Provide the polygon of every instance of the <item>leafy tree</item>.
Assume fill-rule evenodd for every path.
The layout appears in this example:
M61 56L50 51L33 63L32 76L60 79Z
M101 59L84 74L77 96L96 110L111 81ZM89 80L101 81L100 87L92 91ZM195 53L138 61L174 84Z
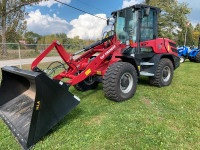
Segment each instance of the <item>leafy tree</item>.
M51 44L54 40L58 40L61 44L63 44L65 49L68 50L75 50L77 51L84 48L87 45L89 45L95 42L94 40L85 40L81 39L77 36L73 38L68 38L66 34L64 33L60 33L62 34L57 34L47 35L41 38L38 42L38 44ZM39 45L37 47L38 50L45 50L47 46Z
M199 41L200 33L200 32L195 30L193 33L194 45L197 46Z
M12 33L17 32L18 34L22 34L20 33L23 32L26 27L26 22L24 21L25 11L25 7L26 5L30 5L34 3L37 3L41 0L0 0L0 19L1 21L0 26L2 43L6 43L7 36L10 37L8 36L14 37ZM8 54L7 52L6 45L3 45L2 48L2 55L6 55Z
M26 32L24 35L24 37L27 43L28 42L30 44L37 44L37 43L41 38L42 36L36 33L30 32Z
M36 33L30 32L26 32L24 35L25 41L29 44L37 44L38 42L42 37L42 36ZM30 45L29 48L34 49L37 51L37 46L35 45Z
M192 9L188 8L188 4L184 3L178 3L178 1L176 0L145 0L145 2L146 4L158 7L160 7L162 11L158 18L158 33L159 37L165 37L176 41L177 43L178 39L175 37L177 37L177 33L179 33L178 29L179 30L187 29L186 28L186 26L188 21L187 14L189 14L191 10Z
M186 43L187 46L193 46L194 45L193 32L193 27L191 23L188 27L187 25L187 30Z
M200 39L199 40L200 36L200 24L199 25L198 23L194 29L193 33L193 37L195 45L196 46L198 46L199 41Z
M200 32L200 24L197 24L195 28L193 29L196 31Z
M47 35L42 37L37 43L38 44L51 44L54 40L58 40L62 45L63 43L63 39L61 38L55 37L57 36L53 34L51 35ZM45 50L47 47L48 46L42 45L38 45L37 48L39 50Z

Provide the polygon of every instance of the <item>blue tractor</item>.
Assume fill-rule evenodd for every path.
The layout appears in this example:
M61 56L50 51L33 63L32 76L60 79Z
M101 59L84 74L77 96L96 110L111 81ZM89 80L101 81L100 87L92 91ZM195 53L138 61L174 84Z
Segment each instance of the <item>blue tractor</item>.
M191 62L195 62L200 63L200 47L197 48L199 49L193 49L189 54L188 58Z
M192 62L195 62L200 63L200 38L199 36L198 48L196 49L191 48L187 47L183 46L185 47L182 47L178 48L178 55L180 58L180 63L182 63L186 60L184 59L188 59Z
M184 47L186 46L182 47L178 47L178 55L180 58L180 63L184 63L185 60L188 59L189 54L191 50L189 47Z

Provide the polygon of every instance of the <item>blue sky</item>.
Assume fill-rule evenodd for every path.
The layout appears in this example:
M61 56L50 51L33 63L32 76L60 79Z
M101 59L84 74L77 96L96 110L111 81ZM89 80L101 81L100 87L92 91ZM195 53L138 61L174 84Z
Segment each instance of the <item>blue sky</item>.
M66 6L60 5L53 0L48 1L40 3L39 5L33 6L27 6L27 12L29 12L27 19L28 30L44 35L51 34L60 33L64 32L70 37L78 36L83 39L95 39L101 37L102 33L105 29L106 21L97 18L83 13ZM111 17L111 12L140 2L143 0L84 0L58 0L66 3L86 11L96 15L103 18ZM200 0L191 0L193 1L185 0L177 0L180 2L184 2L189 3L189 7L193 8L191 15L189 17L193 25L200 23L200 10L197 6L200 4Z

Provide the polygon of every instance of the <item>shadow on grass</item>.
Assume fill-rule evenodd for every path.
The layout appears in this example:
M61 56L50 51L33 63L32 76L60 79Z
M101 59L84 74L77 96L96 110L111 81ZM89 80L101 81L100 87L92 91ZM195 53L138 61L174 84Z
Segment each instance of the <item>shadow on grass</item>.
M40 139L40 141L42 141L46 139L46 138L52 134L53 134L65 126L70 125L70 122L74 120L75 119L77 119L82 113L83 115L83 110L79 108L75 107L77 108L75 108L60 121L51 129L49 130L47 134ZM85 93L83 92L78 91L74 89L71 89L70 91L71 93L78 96L80 99L84 99L85 98L89 96L87 95L93 96L91 95L95 95L98 90L102 90L101 86L98 86L98 88L94 90L90 90L86 92L88 93L85 95L80 93Z
M73 110L67 115L57 124L44 136L39 140L42 141L46 139L46 138L52 134L53 134L65 126L70 125L70 122L79 117L80 117L80 116L83 112L83 110L79 108L76 108ZM87 92L82 92L78 91L72 87L71 86L70 92L73 94L78 96L81 100L87 98L89 97L87 96L93 97L94 97L94 96L98 91L103 90L103 85L101 84L99 84L98 88L93 90L85 91ZM149 81L147 77L141 77L140 79L139 77L138 83L139 85L150 86L149 83ZM105 94L104 96L106 101L108 101L108 105L110 104L114 105L111 103L114 102L105 97ZM113 103L116 104L120 104L118 103Z
M138 85L149 86L150 86L148 77L140 77L138 80Z

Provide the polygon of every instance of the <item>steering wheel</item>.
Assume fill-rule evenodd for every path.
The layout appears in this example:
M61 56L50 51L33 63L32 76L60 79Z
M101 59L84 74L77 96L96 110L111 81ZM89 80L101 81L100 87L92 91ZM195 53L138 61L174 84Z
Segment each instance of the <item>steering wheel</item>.
M124 44L128 39L129 41L129 34L128 33L124 31L125 32L120 32L118 36L119 36L120 42L121 40Z

